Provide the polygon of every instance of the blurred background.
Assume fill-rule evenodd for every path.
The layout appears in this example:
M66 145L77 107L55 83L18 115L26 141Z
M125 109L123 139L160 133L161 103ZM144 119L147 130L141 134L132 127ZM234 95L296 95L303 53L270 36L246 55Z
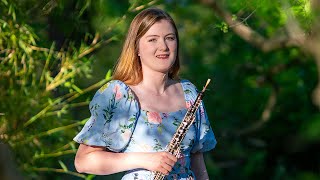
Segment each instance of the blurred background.
M230 180L237 179L308 180L320 179L320 89L318 84L320 63L320 2L316 0L189 0L60 0L0 0L0 178L1 179L120 179L121 173L110 176L98 176L76 173L73 162L78 145L72 139L79 131L89 117L88 104L97 89L110 79L113 66L119 56L129 24L135 15L143 9L153 6L159 7L170 13L176 22L180 35L181 78L191 80L200 90L209 77L213 80L204 99L207 111L218 142L215 149L205 154L205 159L210 179Z

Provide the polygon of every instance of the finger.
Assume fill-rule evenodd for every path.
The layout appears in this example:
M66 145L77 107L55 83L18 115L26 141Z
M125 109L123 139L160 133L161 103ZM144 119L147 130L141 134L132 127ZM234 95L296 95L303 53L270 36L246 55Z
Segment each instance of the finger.
M170 171L169 172L166 168L162 167L163 168L159 168L157 171L162 173L163 174L168 175Z
M173 155L169 153L167 153L167 157L171 160L175 162L177 161L177 157L176 157Z
M173 167L175 165L176 161L171 160L173 159L167 158L165 160L164 158L164 163L165 163L170 166Z
M169 171L167 171L167 170L163 168L163 170L162 168L159 172L163 173L161 174L169 175Z
M171 172L172 168L172 166L166 163L162 163L162 169L163 167L166 171Z
M165 163L164 162L160 162L159 166L157 168L156 167L154 171L156 171L166 175L168 175L171 170L171 167Z

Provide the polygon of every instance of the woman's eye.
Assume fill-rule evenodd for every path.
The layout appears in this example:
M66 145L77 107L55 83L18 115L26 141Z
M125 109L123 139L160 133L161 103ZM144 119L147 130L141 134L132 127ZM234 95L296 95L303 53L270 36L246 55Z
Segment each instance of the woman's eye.
M156 39L149 39L148 42L156 42Z
M167 37L166 39L170 40L171 41L175 40L175 37Z

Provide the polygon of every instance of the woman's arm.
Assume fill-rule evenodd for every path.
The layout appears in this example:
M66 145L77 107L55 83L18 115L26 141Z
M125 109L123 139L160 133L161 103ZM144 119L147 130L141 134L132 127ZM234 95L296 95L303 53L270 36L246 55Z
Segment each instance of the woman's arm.
M177 158L169 153L165 152L147 153L117 153L105 150L105 147L87 146L89 145L80 144L75 159L75 164L76 170L80 173L86 173L100 175L105 175L112 174L133 169L140 168L146 169L152 171L157 171L165 174L169 173L177 160Z
M194 173L196 177L197 180L209 180L208 174L206 168L203 156L203 153L193 153L195 154L191 154L191 169Z

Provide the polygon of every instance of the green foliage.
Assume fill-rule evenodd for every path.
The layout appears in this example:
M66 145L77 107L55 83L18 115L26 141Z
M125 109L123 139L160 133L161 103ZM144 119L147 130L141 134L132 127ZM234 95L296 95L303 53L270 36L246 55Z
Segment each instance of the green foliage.
M300 137L307 141L314 142L318 142L320 138L320 133L318 129L320 126L320 117L319 115L315 115L315 117L312 117L308 120L302 124L300 131Z
M90 69L91 61L86 55L94 49L96 44L90 44L84 41L77 47L71 42L57 51L54 41L49 48L38 46L38 44L47 44L44 39L40 39L33 28L26 23L21 17L23 14L22 10L25 4L12 1L2 1L0 4L1 11L0 28L0 57L1 61L0 72L0 95L1 103L0 107L1 111L0 122L0 138L1 142L9 144L15 155L19 167L28 178L35 178L40 175L35 172L42 171L60 172L86 178L86 176L70 171L66 165L59 159L64 156L75 153L76 149L75 144L72 139L76 132L75 127L82 125L87 120L78 121L73 119L70 114L70 110L88 104L88 99L78 100L85 93L97 88L110 79L110 73L102 80L96 84L88 87L82 88L76 83L76 79L80 77L84 77L88 78L91 73ZM56 168L59 163L62 169ZM80 15L84 11L79 11Z

